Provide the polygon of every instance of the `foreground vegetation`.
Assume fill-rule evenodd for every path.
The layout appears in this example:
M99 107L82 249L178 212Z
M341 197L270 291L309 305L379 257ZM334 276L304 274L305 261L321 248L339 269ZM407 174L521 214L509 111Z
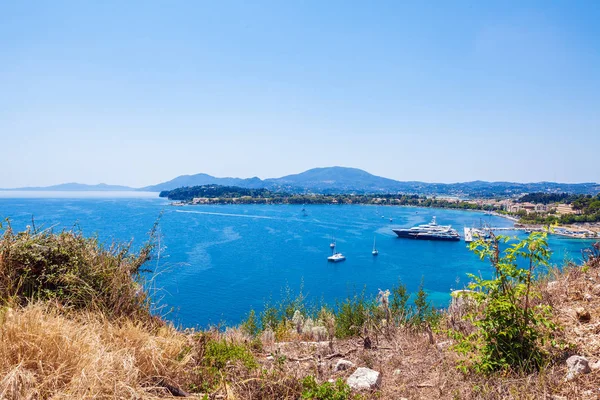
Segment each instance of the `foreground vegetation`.
M490 279L473 276L470 290L457 296L448 310L441 312L430 307L424 287L412 295L401 282L372 296L362 293L329 306L309 303L301 294L289 294L277 305L268 305L258 313L252 311L238 328L179 331L158 316L142 280L154 247L147 245L134 255L128 246L105 246L76 232L39 232L33 228L15 234L6 224L0 247L0 399L98 398L162 398L195 394L201 398L254 399L451 398L455 399L500 398L547 398L553 394L581 398L595 385L594 373L566 381L564 359L574 353L596 357L600 339L589 321L600 317L600 244L586 253L585 266L567 265L562 272L547 266L548 247L543 234L535 233L520 243L506 243L504 238L473 244L473 250L491 263L494 272ZM342 358L383 373L383 382L373 390L358 392L345 383L353 368L337 371L334 364ZM586 305L587 318L563 318L573 306ZM520 259L528 262L522 269Z

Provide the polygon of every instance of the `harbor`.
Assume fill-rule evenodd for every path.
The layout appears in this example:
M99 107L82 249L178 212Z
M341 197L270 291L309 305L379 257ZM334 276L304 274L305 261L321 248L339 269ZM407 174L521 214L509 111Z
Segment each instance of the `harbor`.
M600 235L596 232L585 229L576 229L564 227L542 227L538 226L534 227L528 226L514 226L512 227L483 227L482 230L489 232L523 231L527 233L536 232L547 232L548 234L577 239L595 239L600 238ZM465 239L466 237L466 230L470 229L471 231L475 228L465 228Z

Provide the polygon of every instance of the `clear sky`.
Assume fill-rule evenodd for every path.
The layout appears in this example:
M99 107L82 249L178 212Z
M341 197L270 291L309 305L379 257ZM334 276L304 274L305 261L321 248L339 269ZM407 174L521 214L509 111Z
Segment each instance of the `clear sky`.
M352 166L392 179L440 182L480 180L600 182L600 1L350 1L346 0L284 1L0 1L0 187L47 185L69 182L122 184L138 187L168 180L178 175L202 172L217 176L273 178L319 166Z

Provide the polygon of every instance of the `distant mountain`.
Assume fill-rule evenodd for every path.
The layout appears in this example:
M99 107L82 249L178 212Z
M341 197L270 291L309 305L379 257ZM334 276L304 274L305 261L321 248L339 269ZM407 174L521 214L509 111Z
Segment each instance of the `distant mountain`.
M575 184L548 182L526 183L477 181L458 183L430 183L414 181L399 181L374 175L360 169L335 166L337 167L314 168L301 173L262 180L256 177L247 179L227 177L220 178L202 173L191 175L183 175L166 182L137 189L128 187L102 184L98 185L88 185L71 183L46 187L11 189L8 190L101 191L117 191L132 190L158 192L181 188L208 185L233 186L246 189L265 189L290 193L321 193L325 194L346 193L397 193L463 197L506 197L515 196L525 193L552 193L595 194L600 193L600 183L579 183Z
M65 183L56 185L44 187L28 187L9 189L0 189L0 190L19 191L132 191L136 189L130 187L117 185L108 185L103 183L95 185L82 184L78 183Z
M138 189L136 190L145 191L159 192L167 190L171 190L182 187L188 187L208 185L235 186L245 188L264 188L265 186L264 182L257 177L245 179L239 178L219 178L203 173L192 175L183 175L166 182Z
M321 193L325 194L338 193L398 193L465 197L489 197L500 196L507 197L536 192L559 193L565 192L577 194L595 194L600 192L600 184L594 183L586 183L570 184L549 182L527 183L477 181L460 183L430 183L415 181L399 181L374 175L360 169L336 166L334 167L316 168L297 174L289 175L279 178L273 178L262 180L256 177L247 179L235 178L219 178L205 174L188 175L180 176L170 181L139 189L147 191L157 191L172 190L177 188L210 185L233 186L249 189L259 189L264 188L273 191L284 191L290 193Z
M392 192L406 189L411 186L412 182L401 182L386 178L373 175L361 169L343 167L335 166L337 167L316 168L297 174L285 176L280 178L272 179L267 179L264 181L268 186L275 187L293 188L326 193L329 192L371 192L375 193L382 192Z

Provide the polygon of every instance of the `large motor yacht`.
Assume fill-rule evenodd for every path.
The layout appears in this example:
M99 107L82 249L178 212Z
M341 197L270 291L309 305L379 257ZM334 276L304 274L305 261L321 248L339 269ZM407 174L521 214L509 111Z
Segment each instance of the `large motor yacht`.
M460 241L460 236L456 230L452 229L450 225L438 225L436 221L436 217L434 217L430 223L416 226L409 228L401 228L393 229L393 232L397 234L398 237L402 238L406 238L426 240Z

